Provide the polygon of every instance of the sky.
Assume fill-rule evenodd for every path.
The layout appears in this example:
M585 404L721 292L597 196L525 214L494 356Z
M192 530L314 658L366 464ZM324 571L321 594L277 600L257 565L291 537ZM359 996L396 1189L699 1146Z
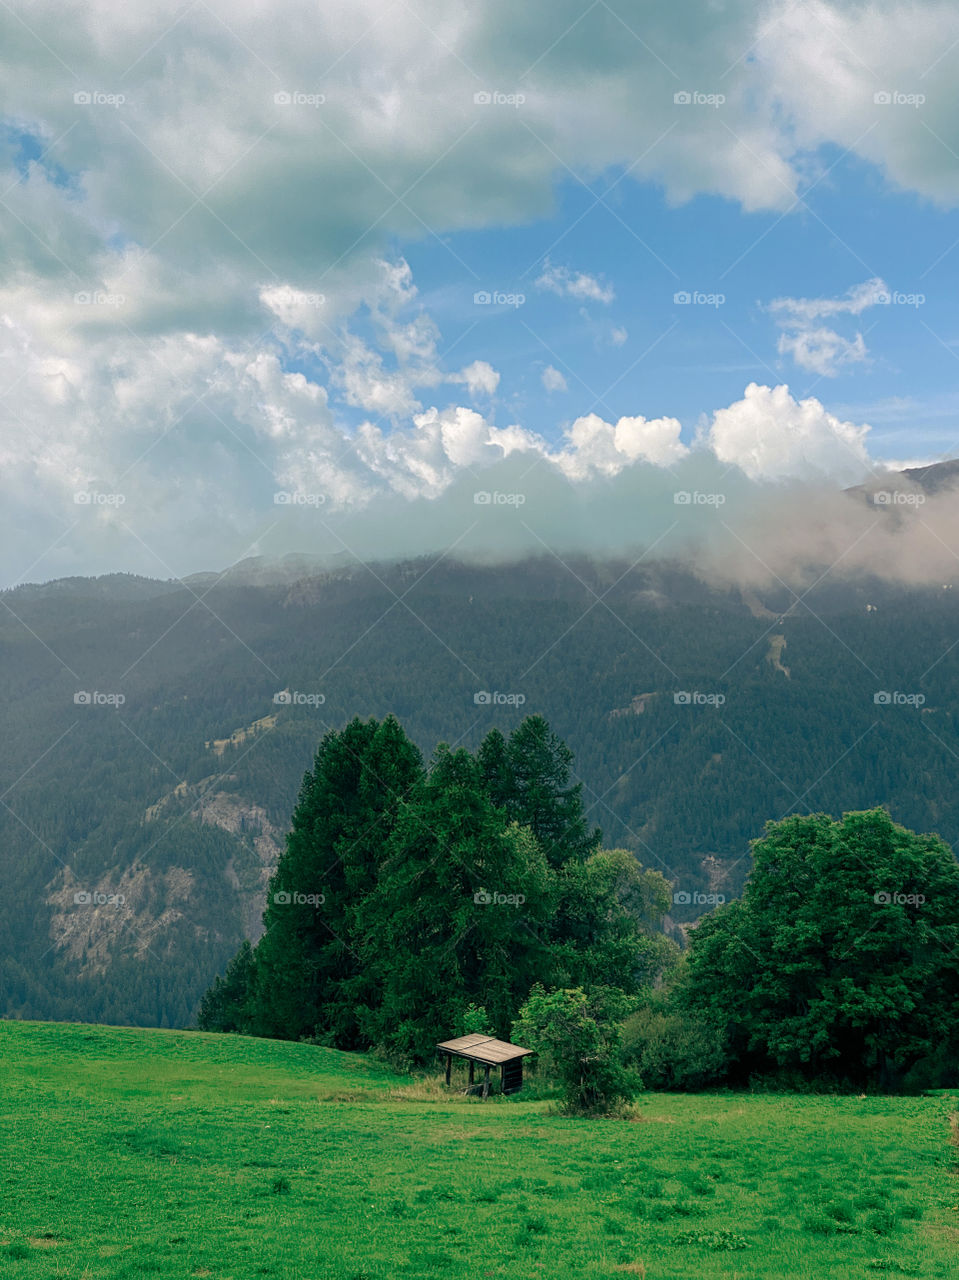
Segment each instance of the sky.
M941 3L890 3L568 0L522 5L497 0L344 0L120 5L116 0L14 0L0 11L0 585L121 569L166 578L287 551L367 557L424 552L668 545L700 522L761 500L773 508L808 485L836 491L896 468L959 454L959 217L959 9Z

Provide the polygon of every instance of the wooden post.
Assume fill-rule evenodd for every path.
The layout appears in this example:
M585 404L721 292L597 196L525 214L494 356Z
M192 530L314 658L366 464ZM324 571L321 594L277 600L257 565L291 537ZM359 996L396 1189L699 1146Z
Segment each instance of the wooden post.
M445 1082L448 1087L451 1082L451 1076L452 1054L446 1054L446 1061Z
M484 1101L488 1098L490 1085L490 1065L486 1065L485 1070L485 1077L483 1087L483 1092L482 1096Z
M469 1089L471 1090L474 1084L474 1062L471 1058L469 1061L469 1080L468 1078Z

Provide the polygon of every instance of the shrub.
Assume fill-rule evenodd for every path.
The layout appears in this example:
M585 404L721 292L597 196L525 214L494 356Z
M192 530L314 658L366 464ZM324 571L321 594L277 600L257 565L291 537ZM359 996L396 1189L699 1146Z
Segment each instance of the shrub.
M579 988L558 990L548 993L537 983L522 1009L513 1029L513 1038L548 1058L562 1084L566 1112L575 1115L605 1116L621 1114L641 1086L638 1076L623 1065L618 1022L628 1007L622 993L605 987L589 995Z
M490 1026L490 1019L485 1007L470 1003L462 1012L459 1022L459 1035L479 1034L493 1036L494 1032Z
M629 1017L623 1026L624 1059L637 1068L645 1086L650 1089L694 1091L723 1080L727 1067L727 1057L723 1034L716 1025L674 1005L669 996L656 995L649 1003Z

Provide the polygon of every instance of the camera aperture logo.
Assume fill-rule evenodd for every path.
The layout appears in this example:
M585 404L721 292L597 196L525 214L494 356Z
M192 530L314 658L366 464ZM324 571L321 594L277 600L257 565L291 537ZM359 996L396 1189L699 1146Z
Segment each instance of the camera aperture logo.
M288 91L277 91L273 96L274 104L280 106L306 106L315 108L324 105L326 101L326 95L318 92Z
M473 101L475 105L486 106L490 105L497 106L509 106L517 108L525 104L527 100L526 95L520 92L507 93L497 90L481 90L473 93Z
M73 94L73 101L75 105L86 106L106 106L116 109L122 106L128 100L123 93L112 93L95 90L93 91L78 91Z
M880 506L920 506L926 503L926 494L919 492L893 490L878 490L873 495L873 504Z
M496 491L476 491L473 496L474 505L489 506L509 506L518 507L524 505L526 501L526 495L522 493L512 493Z
M325 494L309 493L298 491L277 491L273 497L274 505L293 506L301 506L317 508L325 504L326 498Z
M121 893L109 893L96 891L76 891L73 896L74 905L82 905L97 906L106 905L113 906L115 910L126 903L125 895Z
M701 506L717 508L725 504L726 500L725 494L694 491L676 491L673 495L674 505L687 506Z
M902 305L917 308L926 303L926 295L920 292L884 291L875 296L878 305Z
M673 101L674 105L706 106L716 108L723 106L726 101L726 96L721 93L707 93L696 90L692 91L684 90L673 93Z
M690 291L682 290L673 293L673 301L675 305L693 305L718 307L724 305L727 297L721 293L710 293L698 291Z
M473 694L474 704L478 706L487 706L491 705L502 706L523 706L526 701L526 696L521 693L507 693L496 691L479 691Z
M76 691L72 699L76 706L107 706L120 707L125 703L126 699L122 693L109 693L98 691Z
M322 906L326 901L324 893L307 893L291 890L280 890L273 893L272 898L273 903L277 905L314 906Z
M503 306L517 308L525 304L526 296L522 293L514 293L495 290L491 291L480 290L473 293L473 305L490 306Z
M110 293L98 290L91 291L79 291L74 294L73 302L77 305L84 305L118 307L125 305L126 301L126 295L119 293Z
M268 296L271 305L290 306L310 306L318 308L324 306L326 302L326 295L322 293L308 292L285 285L269 291Z
M874 93L873 98L874 105L882 105L905 106L917 109L925 104L927 100L926 95L921 93L912 93L895 90L879 90Z
M715 706L723 706L727 700L723 693L708 693L697 691L676 691L673 696L674 705Z
M324 705L326 700L325 695L321 693L308 693L300 691L283 690L276 692L273 696L273 704L278 705L288 705L318 707Z
M73 499L75 505L101 507L118 507L126 504L126 496L121 493L107 493L84 490L74 492Z
M874 705L899 705L917 707L922 707L926 701L925 695L921 693L910 693L899 691L877 691L873 696Z
M497 892L491 892L484 889L474 892L473 899L475 905L508 905L519 906L524 904L526 900L525 896L521 894L505 894Z

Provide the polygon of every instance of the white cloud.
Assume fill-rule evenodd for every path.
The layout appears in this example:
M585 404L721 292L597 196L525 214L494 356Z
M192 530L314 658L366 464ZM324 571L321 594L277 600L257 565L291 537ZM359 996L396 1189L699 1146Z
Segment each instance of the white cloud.
M887 303L890 295L886 283L880 278L876 277L851 288L844 297L832 298L800 299L785 297L774 299L766 308L774 314L784 317L784 322L809 323L822 318L846 313L857 316L870 307Z
M848 0L778 0L769 6L743 0L709 6L690 0L647 8L636 39L607 6L560 0L533 15L504 0L473 7L426 0L415 10L378 0L329 0L320 19L309 0L281 0L267 8L254 0L212 0L175 17L159 0L32 0L26 21L10 7L0 10L0 65L12 131L0 142L0 173L11 212L4 252L12 276L42 278L53 292L111 278L130 298L143 328L230 326L251 334L258 319L252 300L258 290L288 285L311 294L395 238L528 222L550 211L556 175L589 175L623 165L634 179L660 182L673 202L710 192L752 209L791 209L801 179L816 169L815 149L832 143L876 164L897 183L948 204L959 200L959 124L954 113L949 48L959 36L959 9L932 1L861 6ZM609 302L613 289L587 273L550 267L544 279L579 300ZM511 84L527 98L519 108L476 104L475 93ZM674 103L677 86L724 94L720 109ZM27 131L50 155L23 164L16 130ZM78 91L123 94L121 106L74 102ZM927 100L914 106L896 100L911 94Z
M494 395L500 382L500 374L487 361L475 360L457 374L449 375L445 380L451 383L459 383L465 385L471 396L475 397L481 395L488 397Z
M951 53L959 37L959 9L939 0L862 5L841 0L780 0L764 12L764 31L753 52L758 79L768 103L792 129L795 152L812 152L826 143L846 149L878 166L893 183L951 207L959 200L959 170L951 158L959 148L959 121L954 110L955 61Z
M133 301L139 329L230 327L255 337L257 293L286 286L311 295L397 238L525 223L550 211L557 173L630 165L634 178L655 178L679 200L704 189L742 200L746 207L785 207L794 182L781 140L738 93L729 95L728 128L672 104L676 75L700 80L727 55L729 65L754 36L756 13L742 0L704 15L693 0L644 15L642 44L602 5L584 14L578 0L561 0L533 18L502 0L475 7L425 0L414 10L382 0L329 0L319 17L311 0L281 0L266 8L255 0L212 0L176 16L159 0L32 0L28 20L8 8L0 10L0 63L10 131L0 137L0 176L11 213L4 250L10 277L32 277L71 292L110 277ZM611 288L580 272L563 278L573 297L607 302ZM520 108L477 103L476 93L512 83L527 99ZM651 131L671 129L675 144L637 149L635 120ZM19 132L50 153L25 165L19 150ZM138 262L153 283L137 298ZM98 95L120 95L118 106L96 100ZM695 13L697 36L690 40L688 18ZM558 40L575 23L576 41ZM752 148L747 164L738 138Z
M816 400L795 401L785 387L748 386L743 400L716 412L709 430L692 448L683 442L678 418L625 415L613 422L591 413L576 418L556 445L517 421L498 426L490 412L436 398L449 385L488 396L496 387L496 371L480 360L449 373L431 359L431 345L409 344L409 364L385 369L388 352L371 349L340 324L328 342L340 351L336 362L313 359L317 344L291 331L281 343L247 347L220 337L171 334L144 345L136 335L99 335L65 356L56 333L46 337L8 316L0 324L0 362L9 428L0 442L0 546L7 548L0 568L6 580L125 567L164 576L236 560L269 529L271 550L313 549L328 524L364 512L364 538L381 537L381 549L407 546L415 531L421 547L435 546L456 512L436 504L468 485L490 488L484 475L515 466L515 484L536 482L574 499L596 542L610 526L602 484L617 480L625 503L631 485L641 486L650 519L678 483L666 468L731 466L755 481L815 476L853 483L868 466L867 427L841 421ZM321 511L278 511L272 501L278 489L323 495ZM373 405L370 418L351 431L335 408L343 397ZM123 493L122 506L76 505L75 492ZM407 411L413 380L428 406ZM398 541L382 522L381 509L404 531ZM557 517L556 537L575 536L575 527ZM294 372L284 366L291 353L302 367ZM460 533L476 515L466 511Z
M681 423L676 419L666 418L649 421L642 417L621 417L614 426L593 413L575 420L566 432L567 446L551 459L573 480L584 480L596 475L615 476L634 463L643 462L666 467L686 456L690 450L680 442Z
M551 292L561 297L568 297L576 300L597 302L608 304L614 300L615 292L612 286L602 284L596 277L584 272L572 272L569 268L552 266L547 259L543 272L535 282L537 288Z
M848 484L860 482L871 465L865 443L870 427L841 421L813 397L796 402L785 385L772 388L751 383L746 389L743 399L715 413L704 440L721 461L737 466L753 480L816 479L829 477Z
M835 376L846 366L868 361L868 351L862 333L857 331L852 338L846 338L837 331L816 322L823 318L848 314L858 316L871 307L888 303L890 296L885 282L877 277L851 288L844 297L811 299L783 297L773 300L767 307L784 331L780 336L777 348L780 354L791 356L801 368L825 376Z
M557 447L515 422L498 427L487 401L498 393L499 373L483 358L457 369L442 358L437 324L421 307L408 264L384 259L397 240L477 230L529 224L552 213L557 179L629 168L629 181L656 181L673 203L705 193L736 201L744 210L791 210L801 179L817 169L817 148L834 145L878 166L893 182L950 206L959 201L959 128L952 83L959 10L947 4L779 2L681 0L644 9L640 43L608 6L561 0L532 12L505 0L471 6L424 0L414 9L380 0L209 1L176 14L159 0L32 0L27 12L0 6L0 66L7 110L0 138L0 176L8 209L0 306L0 393L7 416L0 435L0 534L27 553L12 571L57 544L38 571L79 571L140 553L122 530L127 523L181 569L213 564L275 517L270 496L279 483L322 491L330 509L367 508L385 495L436 499L472 469L520 459L576 485L692 461L673 418L579 416ZM784 388L749 387L743 400L716 413L708 436L714 455L760 479L818 472L841 477L864 464L867 428L838 420L814 399L797 403ZM866 359L861 334L842 335L838 317L856 317L878 300L876 279L837 299L777 299L782 353L826 375ZM547 265L540 287L587 305L612 301L613 286L588 273ZM77 509L75 488L120 486L129 500L120 508ZM674 103L677 87L716 91L727 99L718 110ZM476 103L477 90L523 90L521 107ZM74 102L77 91L124 95L122 105ZM343 405L369 417L354 433L341 418ZM615 326L607 341L621 346L627 331ZM920 92L922 105L892 100ZM76 303L87 292L112 301Z
M836 376L844 366L867 362L868 351L862 334L857 332L854 338L847 339L828 327L818 326L781 334L776 347L781 355L790 355L801 368L825 376Z
M265 308L275 317L276 331L289 350L309 350L327 366L330 384L348 405L389 419L409 418L423 408L419 393L446 384L464 386L471 398L494 396L501 376L488 361L475 360L459 371L445 371L438 350L439 330L431 317L422 310L410 317L409 312L417 303L417 292L408 263L403 258L393 261L378 259L364 267L363 275L346 282L342 291L314 294L285 285L262 289L260 297ZM363 312L373 329L372 341L361 337L349 326ZM353 308L353 314L346 312L344 302Z
M567 382L563 374L552 365L548 365L542 372L541 377L541 381L545 390L550 393L555 392L566 392L568 389Z

